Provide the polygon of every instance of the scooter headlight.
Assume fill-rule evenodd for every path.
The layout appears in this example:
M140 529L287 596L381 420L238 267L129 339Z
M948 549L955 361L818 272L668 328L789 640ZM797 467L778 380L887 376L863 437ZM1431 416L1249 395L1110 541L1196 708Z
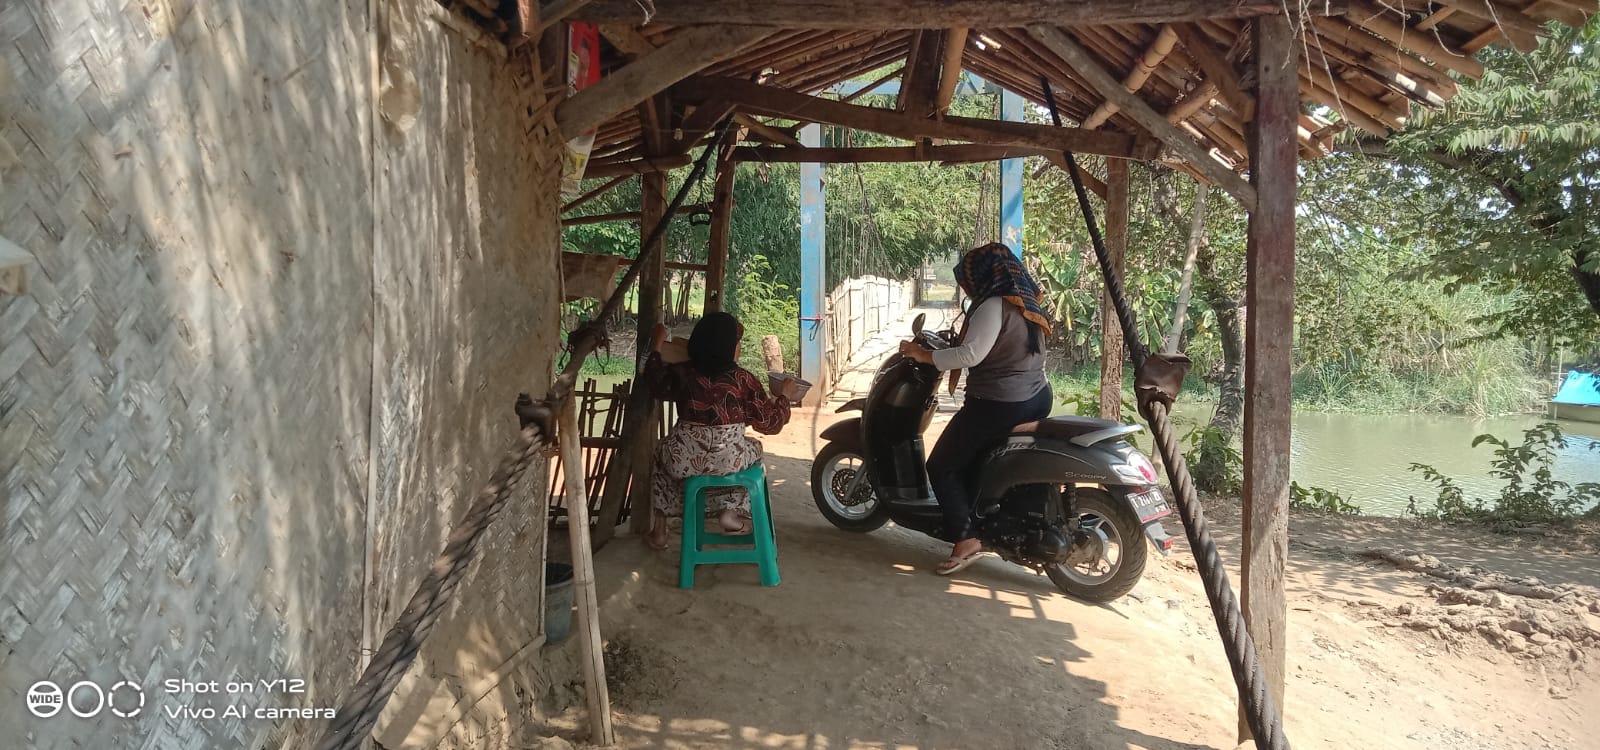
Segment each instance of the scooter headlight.
M1120 478L1132 484L1147 485L1153 485L1158 483L1158 474L1152 462L1141 453L1133 452L1127 458L1125 463L1115 464L1112 468Z

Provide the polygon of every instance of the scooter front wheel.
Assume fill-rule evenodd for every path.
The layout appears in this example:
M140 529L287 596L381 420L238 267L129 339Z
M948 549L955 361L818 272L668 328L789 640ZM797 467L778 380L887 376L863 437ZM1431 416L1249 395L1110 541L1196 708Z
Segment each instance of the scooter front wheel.
M888 508L877 499L869 483L863 482L853 494L849 492L850 486L857 475L865 470L865 458L854 449L835 443L828 443L814 459L811 475L811 484L814 501L821 514L833 525L844 530L859 533L871 532L883 526L889 519Z

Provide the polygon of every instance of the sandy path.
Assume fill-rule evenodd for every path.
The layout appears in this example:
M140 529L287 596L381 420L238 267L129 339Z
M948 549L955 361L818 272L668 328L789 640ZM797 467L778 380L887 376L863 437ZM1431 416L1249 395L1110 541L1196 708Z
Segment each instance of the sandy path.
M619 539L598 557L600 580L642 576L626 596L612 598L602 617L610 647L621 746L631 748L1148 748L1234 748L1235 702L1223 653L1186 547L1152 563L1134 595L1103 607L1061 597L1045 578L991 558L949 581L926 572L946 551L938 542L892 526L868 535L851 535L828 526L811 504L807 473L824 419L799 418L783 436L767 440L784 583L764 590L746 565L703 568L695 591L676 589L676 552L650 554L636 540ZM1401 602L1434 603L1424 587L1433 579L1341 554L1341 549L1418 547L1453 563L1471 562L1556 583L1596 583L1600 559L1591 542L1569 545L1396 521L1296 519L1293 529L1287 729L1295 747L1444 748L1600 747L1600 679L1571 658L1512 656L1475 634L1451 639L1396 626L1389 609ZM1237 510L1220 503L1212 510L1226 558L1237 559ZM555 728L580 735L581 714L569 712Z

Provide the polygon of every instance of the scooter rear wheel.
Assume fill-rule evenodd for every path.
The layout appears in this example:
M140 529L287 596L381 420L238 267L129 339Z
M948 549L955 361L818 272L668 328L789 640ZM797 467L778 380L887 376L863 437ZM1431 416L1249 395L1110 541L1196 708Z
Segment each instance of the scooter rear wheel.
M1093 560L1072 565L1059 564L1046 567L1046 574L1060 590L1070 596L1093 603L1108 603L1129 593L1140 580L1147 561L1149 548L1144 537L1142 524L1127 502L1101 489L1081 488L1076 493L1076 509L1081 523L1101 547Z
M822 449L814 460L811 475L812 496L820 513L837 528L858 533L867 533L882 527L889 519L888 508L877 499L869 486L858 489L856 496L847 501L844 496L856 472L864 470L864 459L856 449L830 442Z

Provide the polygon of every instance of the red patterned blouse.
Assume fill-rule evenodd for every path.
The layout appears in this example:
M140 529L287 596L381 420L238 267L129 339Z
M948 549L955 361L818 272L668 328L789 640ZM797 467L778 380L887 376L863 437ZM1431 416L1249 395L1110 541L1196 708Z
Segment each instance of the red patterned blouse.
M680 419L696 424L711 425L744 424L763 434L776 435L789 420L791 412L789 403L780 397L769 396L756 376L741 367L714 378L699 374L689 363L666 364L657 353L651 353L643 376L656 399L676 401Z

